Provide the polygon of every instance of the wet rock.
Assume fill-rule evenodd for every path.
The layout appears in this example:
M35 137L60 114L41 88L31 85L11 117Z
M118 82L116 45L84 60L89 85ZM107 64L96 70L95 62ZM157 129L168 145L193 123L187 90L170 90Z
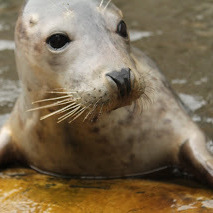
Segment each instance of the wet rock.
M176 212L199 213L209 213L213 212L213 191L190 181L176 180L171 182L161 181L154 181L139 179L113 180L69 180L56 178L39 174L31 170L23 169L13 169L5 171L0 174L0 212L8 213L17 212L54 213L60 212L89 213L132 213L137 212L154 213L169 213Z

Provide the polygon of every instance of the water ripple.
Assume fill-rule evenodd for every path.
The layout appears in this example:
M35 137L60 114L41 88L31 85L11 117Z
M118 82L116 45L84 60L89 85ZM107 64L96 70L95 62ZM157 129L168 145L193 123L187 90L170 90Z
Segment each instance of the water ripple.
M190 110L194 112L195 111L201 108L207 104L208 103L204 100L203 99L201 96L194 96L186 94L184 94L180 93L179 96L184 103L188 106Z
M21 91L20 86L18 81L15 81L3 79L0 78L0 107L9 107L13 106L14 103Z
M9 50L14 50L15 49L15 45L14 41L4 40L0 40L0 51Z

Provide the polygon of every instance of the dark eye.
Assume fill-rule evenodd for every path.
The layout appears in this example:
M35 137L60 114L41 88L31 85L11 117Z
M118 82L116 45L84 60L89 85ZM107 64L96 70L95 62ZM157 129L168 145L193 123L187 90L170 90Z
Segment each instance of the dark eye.
M71 42L71 41L67 35L63 34L56 34L52 35L48 38L46 42L49 46L55 50L58 50L64 47Z
M127 28L126 24L123 20L121 21L120 22L117 27L117 33L121 36L125 38L129 37L128 36Z

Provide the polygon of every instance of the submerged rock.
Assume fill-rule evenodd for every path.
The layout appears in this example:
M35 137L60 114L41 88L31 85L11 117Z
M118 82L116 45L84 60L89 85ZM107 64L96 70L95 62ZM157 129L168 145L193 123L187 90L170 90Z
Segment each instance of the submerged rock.
M151 213L171 213L176 212L199 213L209 213L213 212L213 191L196 184L191 181L175 180L171 182L137 179L115 180L69 180L51 177L39 174L31 170L25 169L11 169L0 173L0 212L7 213L15 212L56 213L66 213L70 212L79 213L132 213L136 212Z

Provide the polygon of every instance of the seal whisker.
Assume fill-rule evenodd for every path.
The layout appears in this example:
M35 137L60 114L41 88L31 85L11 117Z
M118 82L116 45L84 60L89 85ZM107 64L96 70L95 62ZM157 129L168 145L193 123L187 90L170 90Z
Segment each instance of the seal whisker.
M104 103L101 105L101 107L99 112L99 116L101 116L102 115Z
M87 120L90 115L92 110L89 111L89 112L85 117L83 121L84 122Z
M60 112L60 114L70 110L71 109L75 106L76 106L77 103L75 102L71 104L70 103L69 107Z
M38 110L42 109L46 109L52 107L66 104L74 102L75 101L68 99L64 99L66 100L56 102L52 104L50 104L43 106L31 109L27 110L29 112Z
M97 108L99 101L103 100L102 99L101 97L95 104L91 112L91 114L90 114L92 118L91 121L95 118L94 117L93 115L95 111Z
M86 116L84 120L85 122L87 120L90 115L94 112L98 103L102 98L100 98L94 105L93 107Z
M152 102L151 98L145 93L142 95L142 99L143 99L147 102L149 103L147 104L151 104Z
M70 98L68 97L72 98L74 96L70 95L65 95L67 96L64 96L52 98L40 100L33 102L32 104L40 103L50 101L58 100L66 98Z
M80 108L77 108L79 109L70 116L71 118L76 116L78 113L82 111L82 110L81 106Z
M91 112L91 109L89 112L85 117L83 121L84 123L86 121ZM89 107L93 104L91 104L85 109L91 108Z
M139 114L141 115L143 111L143 105L140 100L141 99L137 100L137 102L136 102L139 109Z
M95 117L95 114L94 113L97 108L98 105L96 105L92 113L91 114L91 122L93 122Z
M143 112L144 108L146 109L150 108L149 107L153 102L150 98L145 92L137 101L139 105L138 105L142 110Z
M101 2L99 6L100 9L103 5L104 1L104 0L101 0Z
M75 105L71 106L65 110L64 109L61 113L60 111L60 114L65 112L68 111L70 112L68 112L64 115L57 119L59 120L65 117L76 109L76 102ZM71 112L70 111L71 109Z
M50 91L46 93L53 94L77 94L77 92L62 92L54 91Z
M70 107L76 104L77 103L73 103L63 108L51 113L40 118L40 120L45 120L45 119L50 117L56 114L62 113L68 110L70 110Z
M81 108L81 105L79 104L74 107L76 108L72 107L75 108L70 112L64 115L59 118L58 117L58 122L56 123L60 123L70 117L75 113Z
M145 90L146 93L151 93L155 92L155 89L154 88L150 86L146 86L145 89L140 90L138 91L143 92Z
M139 115L137 114L141 115L143 111L143 106L141 98L140 98L134 102L134 108L132 113L136 115Z
M72 120L68 122L71 123L78 118L85 112L86 108L85 106L84 108L83 108L79 111L77 113L77 116L76 113L73 115L72 114L72 118L74 115L76 115Z
M104 7L103 11L105 11L111 2L113 0L109 0L105 7Z
M69 111L69 112L66 113L65 115L61 116L60 118L58 118L58 120L62 119L73 112L74 110L76 110L77 107L82 106L80 104L76 104L76 103L69 107L67 110L65 110L64 112ZM70 110L71 110L71 113ZM64 113L62 112L62 113Z

